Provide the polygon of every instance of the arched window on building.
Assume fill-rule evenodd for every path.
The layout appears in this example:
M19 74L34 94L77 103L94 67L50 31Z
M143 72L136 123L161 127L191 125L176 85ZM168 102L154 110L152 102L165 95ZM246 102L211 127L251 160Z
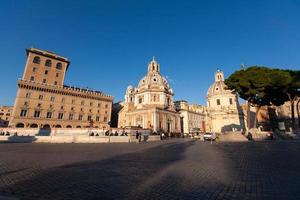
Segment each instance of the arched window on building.
M170 106L170 98L168 96L167 101L167 106Z
M33 60L33 63L38 64L40 64L40 57L39 56L35 56Z
M56 69L57 69L61 70L62 68L62 64L61 63L57 63L56 65Z
M19 123L15 126L18 128L24 128L25 127L24 123Z
M49 59L45 61L45 66L47 67L51 67L52 64L51 59L50 61Z
M217 105L218 105L222 104L220 103L220 99L217 99Z

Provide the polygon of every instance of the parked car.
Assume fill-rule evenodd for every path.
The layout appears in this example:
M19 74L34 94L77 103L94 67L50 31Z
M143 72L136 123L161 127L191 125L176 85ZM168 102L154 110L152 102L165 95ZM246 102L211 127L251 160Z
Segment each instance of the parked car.
M203 135L204 140L210 140L208 141L214 140L212 141L216 140L216 133L212 133L208 132Z

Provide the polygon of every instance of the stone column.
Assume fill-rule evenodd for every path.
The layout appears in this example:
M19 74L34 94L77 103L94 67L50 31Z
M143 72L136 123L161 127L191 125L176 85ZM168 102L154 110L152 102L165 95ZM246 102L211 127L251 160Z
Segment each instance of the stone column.
M157 125L157 114L155 110L153 113L153 131L157 132L157 128L158 130Z

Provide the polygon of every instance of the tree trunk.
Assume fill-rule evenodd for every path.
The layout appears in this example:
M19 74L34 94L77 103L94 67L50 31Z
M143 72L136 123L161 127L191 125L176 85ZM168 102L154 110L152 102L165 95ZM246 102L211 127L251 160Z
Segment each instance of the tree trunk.
M247 104L247 108L246 109L247 115L246 113L247 117L246 115L247 123L247 130L248 132L251 128L251 116L250 107L250 103L248 99Z
M298 121L298 130L300 130L300 98L297 102L296 106Z
M254 122L254 127L252 128L257 128L257 123L258 119L257 119L259 111L261 107L262 106L257 106L256 109L255 117Z
M292 131L296 130L295 129L295 119L294 104L294 97L293 99L289 93L287 93L288 97L290 101L291 112L292 124Z

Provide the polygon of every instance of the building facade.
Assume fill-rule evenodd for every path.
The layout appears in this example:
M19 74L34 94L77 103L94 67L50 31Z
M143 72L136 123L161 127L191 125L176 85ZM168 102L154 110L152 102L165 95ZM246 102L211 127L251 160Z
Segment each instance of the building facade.
M9 121L10 120L13 108L12 106L0 106L0 127L8 127Z
M184 133L203 132L207 131L206 130L207 115L206 106L199 105L195 104L188 104L188 102L184 100L180 100L182 101L177 101L175 102L176 110L180 112L181 126L181 132Z
M224 82L224 76L223 71L217 70L215 74L215 80L213 84L209 88L207 94L207 104L208 118L209 130L215 132L238 131L242 131L244 128L244 118L242 109L239 104L237 95L230 90L226 89L226 86Z
M181 129L180 126L180 114L175 109L173 99L174 93L167 81L165 77L160 74L160 66L154 58L148 65L148 72L139 82L138 87L135 88L131 86L128 86L125 97L125 101L120 104L124 107L120 110L118 120L118 126L119 128L131 126L134 126L151 129L155 132L162 131L170 133L179 133Z
M279 129L282 130L292 131L293 130L292 119L292 110L291 103L292 102L288 101L283 104L283 105L276 107L276 112L279 124ZM300 98L297 98L294 103L294 111L295 125L294 125L296 129L300 130Z
M91 127L107 129L109 126L113 97L105 94L99 91L96 91L74 87L64 85L64 79L70 63L68 59L51 52L41 50L34 48L26 49L27 55L27 60L22 78L18 80L18 89L13 110L11 119L9 125L10 127L41 128L78 128Z

